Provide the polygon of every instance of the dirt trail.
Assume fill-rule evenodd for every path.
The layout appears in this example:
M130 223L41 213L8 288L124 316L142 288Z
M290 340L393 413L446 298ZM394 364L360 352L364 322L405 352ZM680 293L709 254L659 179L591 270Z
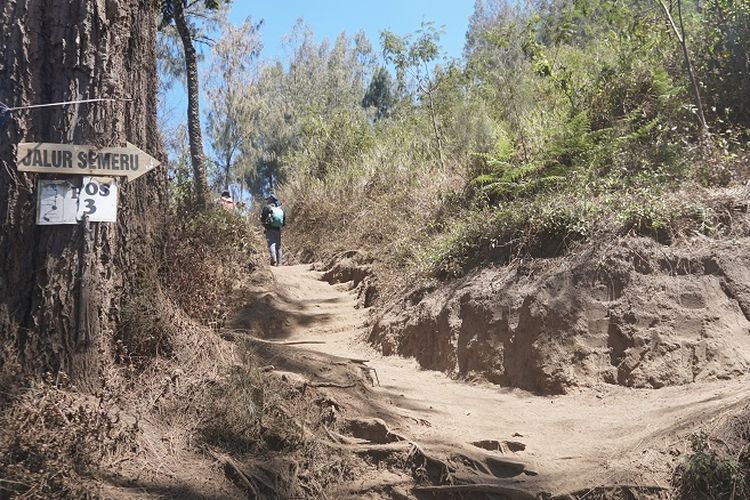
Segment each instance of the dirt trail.
M558 494L589 489L597 486L620 484L667 487L673 462L682 460L690 433L699 427L711 429L749 399L750 391L747 378L649 390L639 390L613 386L603 386L561 396L538 396L522 390L504 388L487 384L471 384L453 380L438 372L421 370L415 361L394 356L382 356L362 341L367 311L355 308L356 299L344 284L332 286L318 279L322 275L305 265L273 268L274 284L260 303L273 318L285 318L265 339L286 344L285 349L311 351L346 358L367 359L381 383L373 389L373 414L364 416L382 416L384 407L401 420L390 422L397 432L422 445L448 453L453 449L471 447L468 443L479 441L510 441L501 451L506 456L524 462L528 469L537 473L518 476L512 480L521 487ZM239 313L234 325L245 325L257 310Z

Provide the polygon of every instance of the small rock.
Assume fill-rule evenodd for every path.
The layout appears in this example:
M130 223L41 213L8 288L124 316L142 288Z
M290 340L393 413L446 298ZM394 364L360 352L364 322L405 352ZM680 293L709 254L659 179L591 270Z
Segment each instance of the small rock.
M343 427L349 434L356 438L363 439L373 443L385 444L403 440L404 438L394 433L390 430L382 419L376 418L350 418L344 422Z
M524 451L526 448L526 444L519 441L503 441L503 443L510 451L515 452Z

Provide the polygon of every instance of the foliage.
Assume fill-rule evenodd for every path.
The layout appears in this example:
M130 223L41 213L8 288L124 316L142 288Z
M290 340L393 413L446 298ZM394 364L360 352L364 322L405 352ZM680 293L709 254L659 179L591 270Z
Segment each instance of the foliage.
M385 61L394 64L400 91L409 97L414 96L421 102L425 102L429 115L436 153L441 165L445 167L444 148L444 136L442 123L439 119L436 103L436 93L440 88L442 81L439 77L438 67L433 75L429 66L441 57L439 41L442 31L437 29L432 22L423 22L414 39L410 36L401 37L387 30L381 33L381 43Z
M719 500L739 498L745 498L749 492L743 470L736 459L723 456L711 448L707 434L702 431L693 435L691 439L691 454L679 472L678 483L681 497L685 499Z
M170 131L164 124L162 128L164 134L165 146L167 154L167 163L168 187L170 198L170 203L175 213L179 214L191 212L195 204L194 180L190 163L190 154L186 126L180 125Z
M371 107L375 109L375 120L386 118L396 102L393 93L393 84L389 73L386 68L380 66L374 73L363 98L362 105L365 109Z
M506 263L513 259L523 257L554 257L565 253L572 245L592 235L599 209L595 204L570 199L562 200L547 198L530 203L516 203L497 210L470 210L464 213L462 220L453 226L453 230L425 249L420 261L424 271L442 278L457 276L484 260Z
M439 41L442 31L436 28L434 23L424 21L416 33L416 38L412 40L411 36L399 36L392 32L386 30L381 33L381 44L385 61L395 66L398 84L402 91L407 91L409 86L408 78L412 78L417 90L425 94L430 86L430 71L429 64L437 60L440 56L440 48Z
M208 99L207 132L215 157L215 163L219 169L215 176L220 189L229 189L230 183L246 174L249 166L242 159L241 155L250 139L248 133L242 126L244 116L250 111L249 106L250 101L245 95L256 80L258 71L256 61L262 47L259 34L261 23L254 23L248 18L241 26L235 27L226 21L221 24L222 35L213 48L213 55L206 92Z
M200 110L200 85L198 71L198 54L195 48L196 42L204 41L201 33L209 23L205 22L195 24L194 18L199 17L195 10L201 10L209 16L199 16L212 20L216 19L217 14L221 15L220 8L224 1L209 0L190 2L179 0L164 0L160 3L162 12L161 27L173 24L182 46L182 56L179 60L184 60L184 75L188 98L187 113L187 120L188 136L190 144L190 155L194 180L195 203L202 210L207 210L209 206L210 191L202 135L202 128ZM178 68L178 64L169 64L168 68L173 69Z
M160 0L161 16L156 42L157 64L157 71L159 78L160 106L165 102L165 93L170 90L176 79L185 86L186 69L183 43L180 38L174 19L176 0ZM227 24L226 17L226 7L230 1L220 0L208 0L204 1L191 2L185 6L185 15L194 41L203 45L211 44L212 40L209 34ZM198 61L202 61L204 57L203 51L197 51L195 55ZM163 118L165 109L159 111Z
M225 82L242 95L243 112L239 125L240 133L247 138L240 147L246 181L254 194L260 195L273 190L286 179L291 168L315 174L357 157L366 146L366 134L361 133L364 116L360 106L364 97L364 81L371 68L371 47L362 33L350 38L342 33L331 46L330 41L317 42L312 31L301 20L288 35L286 45L292 57L287 66L280 61L260 65L253 85L249 88L238 83ZM334 145L332 138L342 132L342 146ZM350 125L354 129L348 134Z
M364 113L350 112L339 110L322 119L311 116L306 116L301 125L301 130L305 137L306 150L294 157L299 163L311 165L310 175L319 179L323 179L329 171L346 167L359 161L372 145L372 134Z
M591 242L597 244L625 235L650 237L665 244L697 235L714 238L741 236L748 233L747 220L739 215L745 210L747 189L707 190L689 184L673 192L651 183L646 186L632 187L617 193L592 196L584 191L540 194L530 199L519 198L492 208L476 207L467 209L447 225L447 229L421 248L418 260L420 269L424 274L447 278L461 275L471 268L488 261L504 265L515 259L546 258L563 255L580 243Z
M700 21L700 28L697 32L699 38L697 44L706 50L696 50L698 71L703 77L705 89L704 93L707 103L710 116L713 116L719 130L725 130L736 124L747 129L750 125L750 65L746 56L750 51L750 0L713 0L707 4ZM749 132L744 131L746 139Z
M482 262L559 255L599 234L640 234L668 243L690 232L719 236L723 233L722 210L710 201L690 199L703 186L728 186L742 177L747 96L742 58L746 48L747 0L715 0L698 9L693 2L682 1L687 46L707 102L716 109L707 114L713 134L706 140L696 122L694 100L684 58L660 7L652 0L607 0L543 1L477 0L469 25L463 60L445 61L440 48L441 31L428 21L410 35L382 32L379 64L362 34L319 43L301 21L287 38L288 59L259 64L255 83L245 95L242 130L249 137L240 157L249 166L247 179L256 194L279 189L289 211L288 241L293 250L320 257L356 247L378 255L380 270L397 280L407 272L443 276L457 275Z
M221 8L222 4L228 3L232 0L204 0L201 2L192 2L189 4L183 0L160 0L161 15L160 26L163 27L169 25L174 22L176 3L178 2L182 2L187 5L188 8L193 7L193 8L197 5L208 11L216 11Z

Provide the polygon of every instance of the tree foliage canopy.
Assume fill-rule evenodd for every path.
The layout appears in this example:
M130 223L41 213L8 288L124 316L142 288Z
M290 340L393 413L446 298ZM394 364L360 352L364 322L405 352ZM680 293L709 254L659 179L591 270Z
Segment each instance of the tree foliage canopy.
M216 99L209 115L214 140L230 129L235 137L230 178L243 177L257 194L277 187L279 183L324 183L376 174L386 163L416 170L439 167L462 176L471 203L494 205L551 194L565 186L577 186L591 196L698 177L701 182L725 182L733 174L721 169L699 172L688 167L696 163L699 131L695 100L680 46L657 0L477 0L469 23L462 59L448 61L440 51L441 30L432 23L423 23L412 35L382 31L378 52L362 34L319 41L301 19L285 39L286 59L262 60L250 49L238 50L235 60L252 67L252 76L227 78L208 94L238 100L229 107L240 111L234 116ZM688 55L696 74L698 93L703 99L712 142L729 157L747 135L750 95L748 72L748 0L681 1ZM218 116L230 117L222 127ZM227 72L217 67L212 74Z

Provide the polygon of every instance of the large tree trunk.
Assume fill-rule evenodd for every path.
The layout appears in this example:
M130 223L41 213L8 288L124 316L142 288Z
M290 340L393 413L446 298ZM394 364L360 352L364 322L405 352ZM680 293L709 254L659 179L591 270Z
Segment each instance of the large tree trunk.
M191 159L195 184L197 205L204 209L208 206L209 193L204 151L203 149L199 107L199 84L196 52L185 16L184 7L182 0L176 0L175 5L175 24L182 42L186 66L186 76L188 96L188 105L187 114Z
M35 226L36 174L23 174L16 171L16 145L19 141L110 145L123 145L127 140L159 159L164 157L156 123L156 85L155 42L158 2L146 1L106 0L101 1L5 0L0 5L0 101L12 106L101 97L133 98L116 102L74 105L13 112L13 119L0 130L0 337L0 372L18 366L27 373L66 372L82 387L96 387L111 357L112 341L121 307L131 293L136 293L144 277L155 265L161 248L166 201L166 169L160 168L120 188L118 223L91 223L89 252L81 251L86 231L79 225ZM87 268L89 275L85 291L81 289L80 268Z

